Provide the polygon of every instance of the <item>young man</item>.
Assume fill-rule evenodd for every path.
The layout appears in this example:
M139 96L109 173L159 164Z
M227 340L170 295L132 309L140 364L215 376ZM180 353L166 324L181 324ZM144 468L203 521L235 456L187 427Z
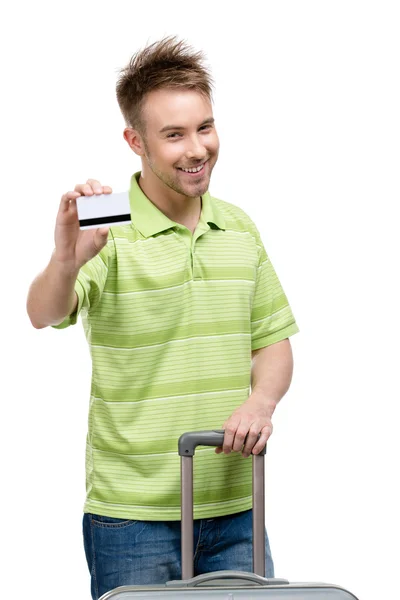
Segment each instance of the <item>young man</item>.
M272 432L271 418L276 405L291 384L292 358L289 336L298 330L288 303L253 223L240 208L212 197L208 191L211 174L218 157L219 144L211 104L211 77L202 62L202 56L174 38L167 38L138 52L119 76L117 98L127 125L123 134L131 149L141 157L142 171L132 175L130 193L132 225L80 231L76 207L77 196L110 193L111 188L91 179L62 196L55 231L55 249L48 266L32 283L28 298L28 313L35 328L70 326L81 314L92 356L93 368L87 448L87 495L84 511L84 537L87 560L92 577L93 599L118 585L160 583L180 577L180 476L177 440L184 431L225 428L223 449L198 449L195 460L195 574L224 569L252 570L251 462L243 459L262 449ZM273 576L273 564L266 535L267 576Z

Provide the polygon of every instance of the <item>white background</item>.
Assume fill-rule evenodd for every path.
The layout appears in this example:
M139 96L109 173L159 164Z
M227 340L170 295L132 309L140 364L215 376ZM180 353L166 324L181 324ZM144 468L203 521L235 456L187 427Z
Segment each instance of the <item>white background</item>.
M176 34L206 53L216 81L215 114L222 149L209 191L242 207L256 221L302 331L292 339L296 371L291 389L276 411L267 464L267 518L277 575L292 580L328 581L347 587L363 600L397 598L399 566L399 350L398 222L400 137L399 38L400 23L398 2L344 1L206 2L14 2L2 9L1 68L2 259L1 498L2 596L21 595L52 599L91 598L81 536L81 520L84 495L84 457L91 361L81 325L62 331L32 329L24 308L30 280L46 265L53 247L53 227L60 196L79 182L95 176L118 192L127 189L131 173L141 166L122 138L123 122L114 96L117 72L138 48L167 34Z

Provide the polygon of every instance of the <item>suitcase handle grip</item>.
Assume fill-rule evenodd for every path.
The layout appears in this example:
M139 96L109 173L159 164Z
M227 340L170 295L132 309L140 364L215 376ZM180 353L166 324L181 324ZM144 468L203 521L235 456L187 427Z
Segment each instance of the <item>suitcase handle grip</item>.
M186 580L178 580L169 582L165 585L173 587L199 587L205 584L213 583L213 587L217 585L226 586L226 580L232 580L236 586L239 582L256 584L261 586L270 585L278 585L287 584L290 582L285 579L272 578L268 579L253 573L238 571L220 571L202 574Z
M224 430L211 430L209 431L185 432L180 438L178 444L178 451L180 456L194 456L196 447L200 445L205 446L222 446L224 437Z
M224 430L210 430L206 431L188 432L181 435L178 444L178 451L180 456L194 456L196 447L199 446L212 446L219 447L223 445L224 437ZM266 445L263 450L258 454L262 455L266 453Z

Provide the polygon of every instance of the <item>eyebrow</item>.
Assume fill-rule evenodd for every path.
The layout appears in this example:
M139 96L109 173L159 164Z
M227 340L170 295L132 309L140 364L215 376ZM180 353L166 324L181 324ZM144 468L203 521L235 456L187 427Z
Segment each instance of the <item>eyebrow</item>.
M185 128L186 127L175 125L167 125L160 130L159 133L163 133L167 131L174 130L184 130ZM199 127L203 126L207 124L213 124L215 121L215 119L211 117L203 121L199 126Z

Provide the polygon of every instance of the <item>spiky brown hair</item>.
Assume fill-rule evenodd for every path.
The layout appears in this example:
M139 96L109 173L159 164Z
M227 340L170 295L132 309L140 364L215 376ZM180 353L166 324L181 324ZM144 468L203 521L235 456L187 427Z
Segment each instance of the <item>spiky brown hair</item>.
M193 50L185 41L179 40L174 36L169 36L159 41L147 46L133 55L128 64L119 73L116 89L118 103L127 125L143 133L145 129L142 112L142 108L145 98L151 91L162 88L178 88L195 90L212 100L213 81L210 72L204 65L205 58L202 52Z

